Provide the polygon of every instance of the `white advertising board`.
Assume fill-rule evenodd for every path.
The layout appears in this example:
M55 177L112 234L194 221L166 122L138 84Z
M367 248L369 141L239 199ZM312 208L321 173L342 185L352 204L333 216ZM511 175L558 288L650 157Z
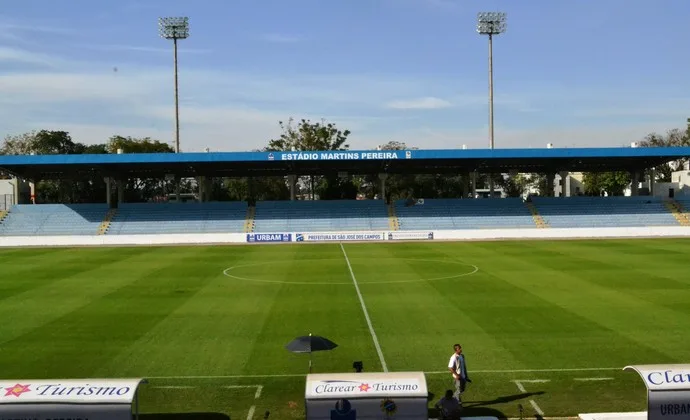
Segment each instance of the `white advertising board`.
M294 237L296 242L318 242L341 241L382 241L386 240L386 232L380 232L371 231L367 232L326 232L304 233L295 233Z
M87 380L0 380L0 404L61 403L84 404L132 404L138 387L142 379L91 379Z
M0 420L24 419L39 420L72 419L130 420L138 418L138 407L137 392L140 384L145 383L144 379L90 379L79 380L71 379L69 380L0 380ZM136 408L133 414L133 402Z
M644 382L647 389L647 420L687 420L690 416L690 364L673 364L671 365L644 365L626 366L624 370L634 371L638 373Z
M666 237L690 237L690 227L680 226L665 226L661 227L597 228L500 229L482 229L419 231L319 232L279 233L282 242L328 242L406 240L453 240L534 239L582 239L605 238ZM0 236L0 247L28 247L93 246L203 244L246 243L251 237L244 233L227 233L223 234L177 234L131 235L57 236ZM279 234L253 234L255 239L274 236Z
M332 374L311 374L307 376L307 382L305 394L305 398L309 399L376 398L385 396L396 397L428 397L428 392L424 374L420 372L397 372L393 373L354 373Z
M394 373L369 373L313 374L307 376L305 395L306 420L375 420L386 419L397 420L428 419L428 391L424 374L420 372L396 372Z

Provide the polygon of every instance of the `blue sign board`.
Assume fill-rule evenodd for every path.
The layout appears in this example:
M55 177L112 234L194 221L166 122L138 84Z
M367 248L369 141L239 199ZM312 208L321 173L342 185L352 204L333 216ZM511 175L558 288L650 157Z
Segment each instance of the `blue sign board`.
M288 233L248 233L247 236L247 242L251 243L268 242L292 242L292 234Z

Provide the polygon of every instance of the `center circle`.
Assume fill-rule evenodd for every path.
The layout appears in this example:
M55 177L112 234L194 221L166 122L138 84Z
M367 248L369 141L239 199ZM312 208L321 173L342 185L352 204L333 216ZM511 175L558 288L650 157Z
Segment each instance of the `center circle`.
M393 263L408 262L414 261L441 264L447 264L466 268L466 270L450 272L448 275L430 278L407 279L397 280L362 281L358 278L357 283L361 285L368 284L389 284L416 283L454 279L472 275L478 272L479 268L475 265L457 261L434 259L408 258L394 258L389 261ZM308 281L298 281L266 279L242 276L242 269L253 267L278 266L290 264L294 264L296 260L276 260L278 261L259 262L232 266L223 270L223 275L227 277L242 281L262 283L285 284L312 285L352 285L353 281L330 282ZM327 258L309 261L336 261L344 264L344 269L347 273L347 266L345 266L342 258ZM380 264L382 260L381 258L372 258L372 262ZM353 268L360 264L352 263ZM356 276L358 271L354 270ZM363 259L358 259L358 263Z

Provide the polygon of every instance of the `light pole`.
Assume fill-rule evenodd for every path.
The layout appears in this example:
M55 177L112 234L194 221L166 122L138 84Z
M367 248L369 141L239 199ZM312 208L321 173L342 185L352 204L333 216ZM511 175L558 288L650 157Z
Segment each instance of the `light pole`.
M488 35L489 47L489 135L490 149L494 150L494 131L493 76L493 36L498 35L505 32L507 27L506 18L506 13L502 12L479 12L477 18L477 32L482 35ZM490 185L490 198L493 198L494 189L492 175L490 175L489 183Z
M178 49L177 45L179 39L186 39L189 35L189 17L165 17L159 19L159 28L160 36L168 40L172 39L174 47L174 85L175 107L175 152L180 154L180 135L179 112L178 77Z

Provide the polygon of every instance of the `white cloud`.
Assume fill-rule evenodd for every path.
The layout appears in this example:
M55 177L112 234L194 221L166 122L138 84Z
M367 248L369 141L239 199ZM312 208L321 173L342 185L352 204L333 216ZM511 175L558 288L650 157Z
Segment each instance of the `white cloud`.
M98 51L115 51L134 52L149 53L172 54L172 46L162 47L141 46L133 45L80 45L77 47ZM178 47L178 54L207 54L213 51L209 49L193 49Z
M38 53L31 52L23 49L14 48L10 47L0 46L0 62L9 63L31 64L49 67L54 67L59 63L56 63L56 59L52 57Z
M293 35L272 33L269 33L261 35L261 39L265 41L273 43L286 44L299 42L301 39L300 37Z
M672 120L653 124L614 125L596 126L564 126L556 128L548 128L540 127L521 129L514 129L498 126L495 130L495 148L499 149L522 148L544 148L549 143L553 143L554 147L574 148L579 147L628 147L631 142L641 140L650 132L657 131L662 132L676 124ZM439 130L429 127L423 127L417 130L409 130L394 132L385 135L363 136L352 142L353 146L362 147L381 144L394 140L424 149L445 149L460 148L464 145L471 149L489 148L488 128L478 128L450 130Z
M409 110L432 109L437 109L451 107L453 104L443 99L434 97L425 97L421 98L417 98L413 99L392 101L386 104L387 107L392 109Z

